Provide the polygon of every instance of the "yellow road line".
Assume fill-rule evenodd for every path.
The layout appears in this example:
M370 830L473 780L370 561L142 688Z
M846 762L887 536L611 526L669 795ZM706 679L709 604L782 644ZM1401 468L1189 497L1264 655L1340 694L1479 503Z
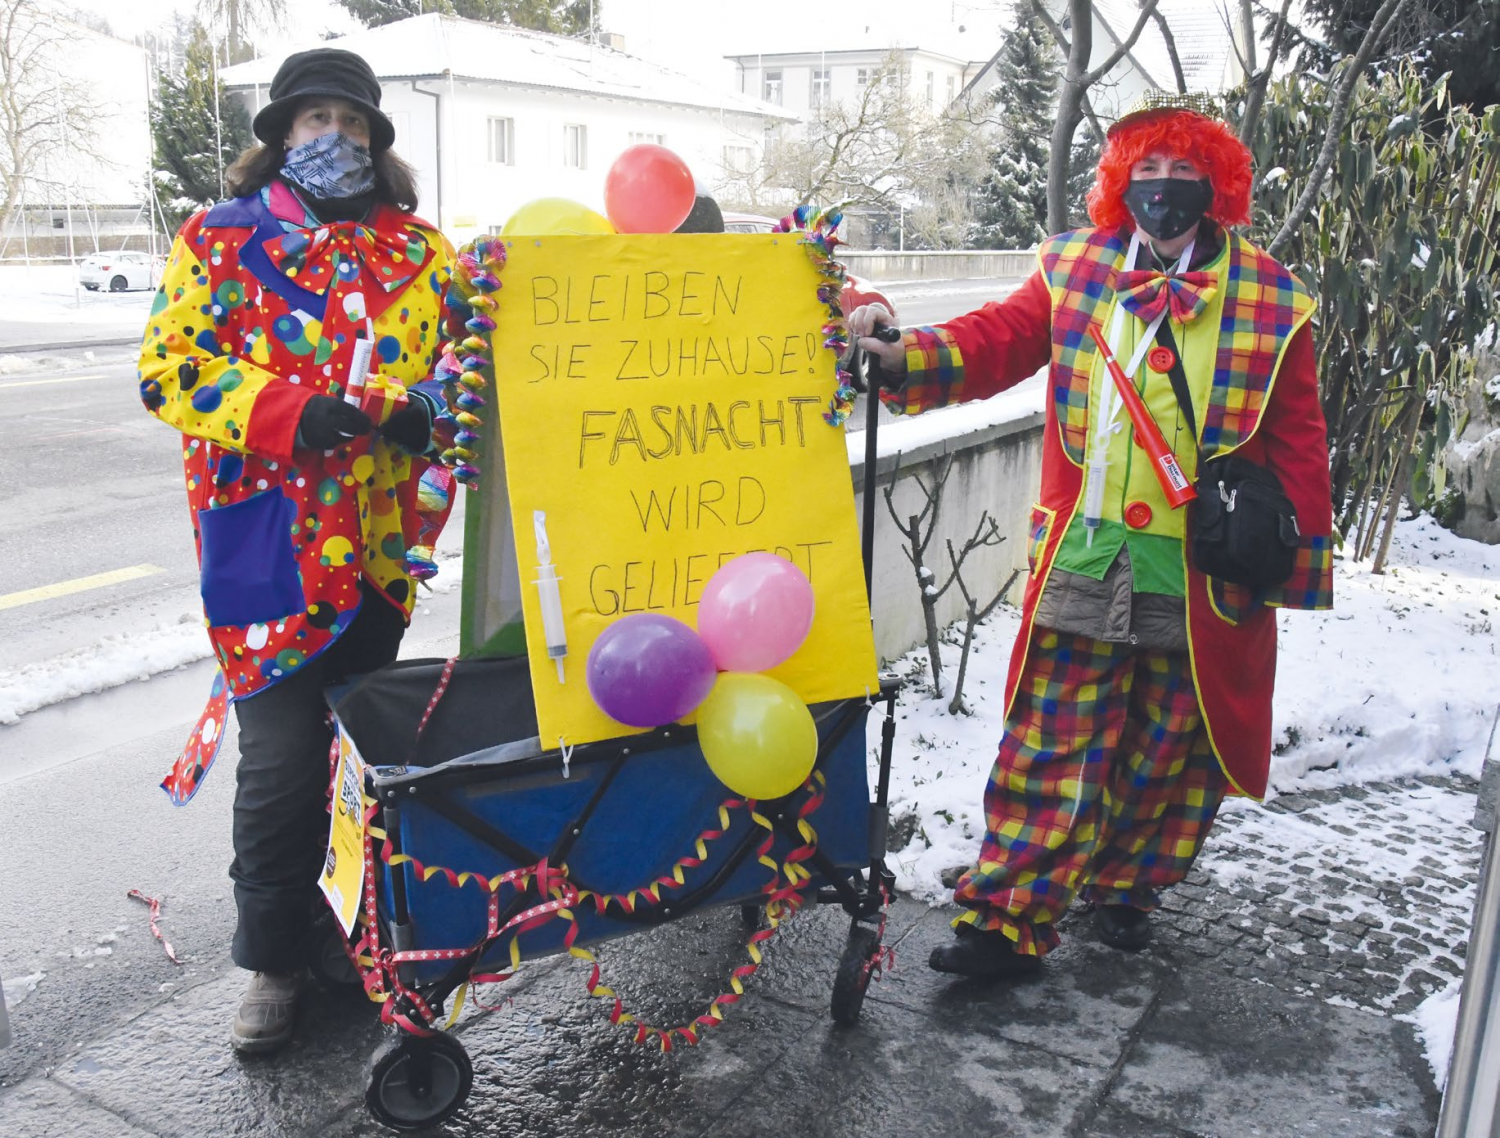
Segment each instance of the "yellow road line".
M0 390L15 388L92 380L106 378L102 375L82 375L33 380L29 380L9 382L0 382Z
M165 572L163 568L148 564L134 566L7 594L0 595L0 610L104 587Z

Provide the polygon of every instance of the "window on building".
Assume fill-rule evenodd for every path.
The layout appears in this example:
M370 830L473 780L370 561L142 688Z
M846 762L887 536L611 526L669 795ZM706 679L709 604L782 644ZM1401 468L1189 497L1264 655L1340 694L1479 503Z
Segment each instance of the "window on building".
M564 124L564 141L563 166L572 168L583 169L587 167L587 139L586 126L579 124Z
M514 140L514 119L507 117L490 117L487 121L488 147L488 159L490 163L505 165L515 165Z
M957 92L955 75L948 75L946 82L946 105L951 105L955 100Z
M858 87L862 89L868 85L869 81L869 68L858 68L856 71L856 82Z
M763 82L763 100L778 105L782 105L782 70L765 70Z
M812 69L811 74L809 105L814 108L821 107L829 101L830 89L830 69Z
M926 101L929 109L933 109L935 105L935 75L933 71L926 71Z
M666 145L665 133L631 131L628 134L628 144L632 146L640 144Z
M754 151L750 146L738 145L725 145L723 149L723 161L726 172L741 173L747 173L754 167Z

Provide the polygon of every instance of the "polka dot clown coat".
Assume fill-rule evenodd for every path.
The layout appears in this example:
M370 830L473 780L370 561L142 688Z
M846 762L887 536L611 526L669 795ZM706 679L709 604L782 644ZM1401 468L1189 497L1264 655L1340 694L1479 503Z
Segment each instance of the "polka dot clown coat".
M205 614L228 701L244 698L295 672L342 634L362 603L389 603L410 615L415 589L404 558L417 528L414 496L426 463L375 433L325 452L302 446L297 423L313 395L342 396L356 340L373 324L375 348L372 370L409 388L420 384L442 407L441 388L430 382L439 341L440 306L453 254L445 239L424 221L382 205L363 222L319 225L280 182L257 194L223 203L190 218L177 236L145 333L140 356L140 395L150 413L182 432L184 471L201 571Z

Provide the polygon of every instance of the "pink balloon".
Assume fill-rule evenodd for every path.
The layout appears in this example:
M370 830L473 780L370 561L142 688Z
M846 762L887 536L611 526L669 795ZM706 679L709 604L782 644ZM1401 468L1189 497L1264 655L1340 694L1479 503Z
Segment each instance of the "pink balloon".
M749 553L724 564L708 582L699 603L698 631L720 671L761 672L780 664L796 652L806 638L814 617L814 593L804 572L786 560L769 553Z
M685 220L693 207L696 193L694 179L688 167L674 152L660 145L646 143L629 147L616 159L607 174L604 190L606 214L619 233L671 233Z

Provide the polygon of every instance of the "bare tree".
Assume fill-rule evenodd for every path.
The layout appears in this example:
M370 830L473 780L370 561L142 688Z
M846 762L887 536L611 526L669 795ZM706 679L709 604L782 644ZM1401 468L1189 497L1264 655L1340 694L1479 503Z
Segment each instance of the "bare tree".
M1287 214L1280 229L1266 251L1274 258L1281 255L1312 209L1336 154L1340 137L1349 118L1354 90L1360 76L1381 41L1385 38L1409 0L1384 0L1371 23L1354 58L1346 63L1329 106L1329 121L1323 144L1299 196Z
M1275 22L1272 36L1263 65L1258 68L1254 66L1253 46L1249 66L1245 68L1246 80L1246 102L1239 129L1239 139L1248 146L1255 135L1266 92L1274 69L1287 42L1288 16L1291 0L1283 0ZM1254 36L1253 26L1247 34Z
M54 197L61 187L44 175L75 167L82 160L104 161L96 135L104 116L87 78L78 76L67 66L63 53L71 38L63 21L31 0L0 0L0 185L3 189L3 203L0 207L0 229L8 229L28 182L45 186Z
M762 211L796 204L844 201L887 209L914 208L937 244L939 235L950 232L960 244L967 230L967 188L982 176L984 157L977 126L960 114L937 113L912 98L902 55L894 52L874 71L853 100L828 101L815 109L808 123L786 127L767 144L760 163L745 170L726 167L720 184L721 199Z
M1139 17L1129 35L1096 68L1088 68L1092 54L1093 0L1068 0L1071 41L1046 11L1043 0L1031 0L1052 31L1067 58L1060 89L1057 116L1050 150L1048 174L1048 230L1060 233L1068 228L1068 187L1071 170L1073 138L1085 114L1084 108L1089 89L1113 69L1135 45L1147 23L1156 13L1158 0L1144 0Z
M1165 17L1158 8L1151 15L1166 48L1173 69L1175 84L1179 93L1186 93L1189 89L1174 37ZM1248 11L1249 0L1243 0Z
M983 511L972 534L956 550L952 540L945 540L951 570L941 587L936 582L936 575L925 563L927 550L936 531L945 487L953 466L954 455L950 453L931 462L931 486L919 474L913 477L925 500L922 509L902 522L894 503L895 478L883 491L888 512L906 542L903 551L913 569L920 593L934 696L942 698L942 666L937 604L955 583L966 602L966 623L959 668L949 709L951 715L963 711L962 692L975 627L1000 603L1019 574L1014 573L981 610L961 576L965 560L976 550L1001 544L1005 539L988 510Z
M248 37L249 28L267 29L276 26L285 19L288 8L287 0L198 0L198 7L204 22L214 28L223 30L230 62L240 62L251 57L254 53Z

